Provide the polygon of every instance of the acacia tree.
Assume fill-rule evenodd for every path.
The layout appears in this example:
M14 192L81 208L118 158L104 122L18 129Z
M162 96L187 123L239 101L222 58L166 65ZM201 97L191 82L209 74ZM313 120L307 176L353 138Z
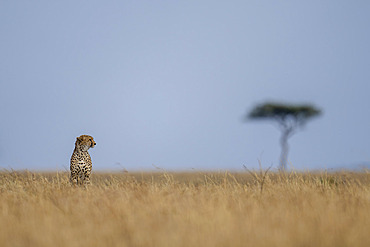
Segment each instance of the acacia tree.
M280 170L286 170L287 163L287 159L289 148L288 143L288 139L296 133L299 129L305 125L307 121L321 114L321 110L318 109L311 105L293 105L276 103L272 103L268 102L263 104L258 105L251 110L247 117L248 119L257 120L270 120L277 124L281 132L280 144L281 144Z

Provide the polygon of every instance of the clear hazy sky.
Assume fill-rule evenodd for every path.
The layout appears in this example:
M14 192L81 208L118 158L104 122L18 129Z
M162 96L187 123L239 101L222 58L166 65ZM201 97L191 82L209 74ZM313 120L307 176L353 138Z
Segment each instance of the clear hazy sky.
M153 165L170 170L238 169L258 167L258 159L265 166L278 165L280 150L278 129L268 122L243 122L243 117L255 104L270 100L292 103L312 103L323 110L323 116L308 123L305 129L290 139L289 164L297 169L347 167L370 163L370 1L324 1L320 0L300 1L213 1L192 0L142 1L20 1L0 0L0 168L58 170L68 169L76 137L82 134L93 135L98 145L90 151L95 170L118 169L139 170L154 169Z

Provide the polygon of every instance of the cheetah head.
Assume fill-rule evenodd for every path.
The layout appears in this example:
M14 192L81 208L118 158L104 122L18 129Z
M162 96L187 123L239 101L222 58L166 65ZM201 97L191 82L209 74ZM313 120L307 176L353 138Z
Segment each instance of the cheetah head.
M92 137L88 135L81 135L81 136L76 138L76 144L75 142L76 148L77 148L83 151L87 151L90 148L95 148L93 147L97 144L96 143Z

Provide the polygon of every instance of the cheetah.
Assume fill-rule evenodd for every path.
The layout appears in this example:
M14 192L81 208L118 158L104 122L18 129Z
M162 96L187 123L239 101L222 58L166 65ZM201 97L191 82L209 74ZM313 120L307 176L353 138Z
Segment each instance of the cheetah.
M90 178L92 167L92 163L91 158L88 152L87 152L89 148L93 148L97 144L92 137L88 135L82 135L76 138L75 147L70 162L70 169L71 173L70 180L73 185L90 185Z

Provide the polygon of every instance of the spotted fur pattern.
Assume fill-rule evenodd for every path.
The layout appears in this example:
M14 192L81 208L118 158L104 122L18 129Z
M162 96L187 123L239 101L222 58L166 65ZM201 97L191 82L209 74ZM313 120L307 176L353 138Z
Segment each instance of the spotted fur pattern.
M70 165L70 169L71 173L70 180L73 185L86 185L90 184L90 178L92 167L92 163L91 158L88 152L88 148L93 148L96 144L93 137L86 135L82 135L76 138L75 147L74 151L71 158Z

